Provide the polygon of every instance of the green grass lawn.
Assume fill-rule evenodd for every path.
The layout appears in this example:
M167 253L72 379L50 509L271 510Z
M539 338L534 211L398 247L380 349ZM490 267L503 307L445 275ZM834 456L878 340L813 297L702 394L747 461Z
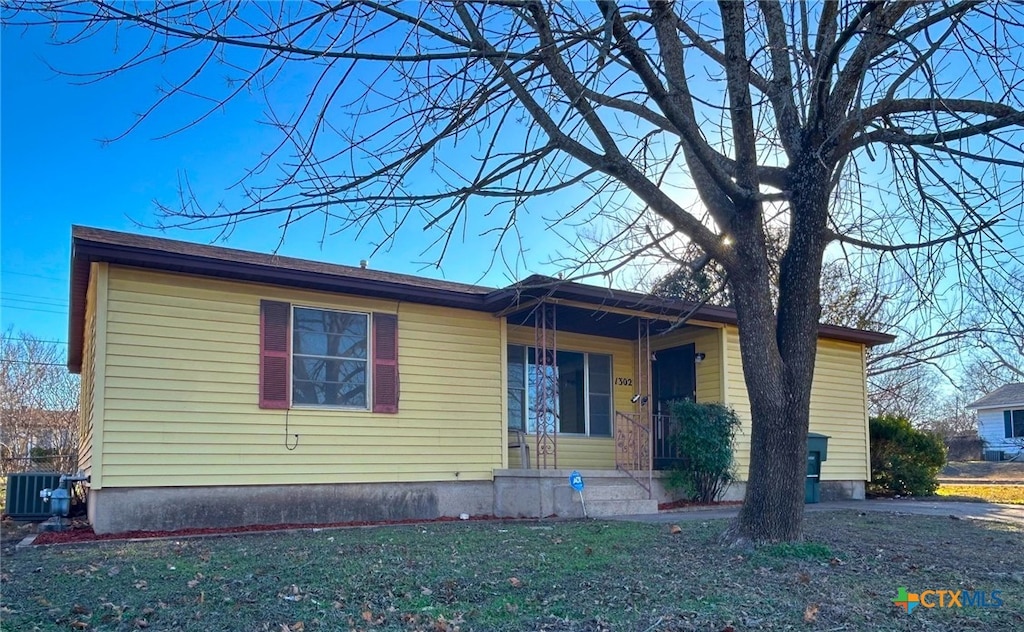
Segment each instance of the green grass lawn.
M832 512L808 515L808 542L767 547L749 553L720 548L715 541L725 522L681 522L682 534L670 534L667 525L597 522L510 523L437 523L409 526L56 547L24 551L4 560L0 625L1 630L238 630L303 632L317 630L729 630L866 630L1021 629L1024 624L1024 549L1021 529L1004 524L932 517ZM1003 607L902 611L891 603L901 585L912 591L940 588L1002 590Z

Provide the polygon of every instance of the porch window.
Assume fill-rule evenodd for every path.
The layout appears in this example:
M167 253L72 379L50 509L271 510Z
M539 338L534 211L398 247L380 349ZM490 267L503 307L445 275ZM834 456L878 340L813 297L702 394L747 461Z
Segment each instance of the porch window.
M557 368L550 369L557 384L557 395L553 395L547 407L558 415L558 433L611 437L612 392L611 355L559 350L556 357ZM508 411L510 427L532 433L536 432L535 404L537 393L537 368L534 348L521 345L508 345Z
M292 350L292 404L344 408L366 409L368 405L368 363L369 315L365 313L346 312L302 307L294 307Z

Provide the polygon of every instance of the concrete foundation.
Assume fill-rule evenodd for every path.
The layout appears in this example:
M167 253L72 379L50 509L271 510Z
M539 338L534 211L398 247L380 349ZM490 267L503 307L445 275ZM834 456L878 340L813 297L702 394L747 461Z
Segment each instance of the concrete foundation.
M143 530L176 530L190 528L210 528L297 523L322 523L429 519L458 516L462 513L487 516L493 510L493 487L490 481L466 482L257 486L236 487L107 488L89 491L88 514L94 530L98 534Z
M822 481L820 485L820 500L824 502L844 500L865 500L865 481Z
M509 470L495 470L493 481L413 483L256 486L246 487L191 487L109 488L88 491L88 517L97 534L133 531L169 531L192 528L218 528L296 523L317 524L432 519L468 514L518 518L558 517L575 518L585 515L579 494L568 485L569 470ZM651 496L626 474L613 470L581 470L585 483L584 498L589 517L657 513L657 504L677 499L664 487L664 473L654 472ZM864 499L864 481L822 481L821 501ZM721 500L743 500L745 483L731 484Z
M820 501L825 502L841 500L865 500L865 481L820 481ZM738 482L730 485L726 490L721 499L723 501L742 501L745 495L746 487L745 482Z

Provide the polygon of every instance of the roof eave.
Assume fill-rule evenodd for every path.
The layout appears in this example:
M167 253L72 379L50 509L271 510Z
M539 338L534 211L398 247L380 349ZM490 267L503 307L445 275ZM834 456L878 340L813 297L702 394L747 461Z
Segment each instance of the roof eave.
M71 271L69 285L68 357L67 366L70 372L74 374L81 374L83 355L86 304L88 287L90 282L90 262L78 257L76 251L76 239L73 237L71 249Z
M285 286L496 313L520 302L551 297L580 301L599 307L625 308L663 316L685 316L707 322L737 325L735 309L695 304L622 290L616 290L534 275L519 283L487 293L462 291L377 279L371 279L243 261L113 242L77 234L73 230L70 292L68 369L79 374L82 364L86 303L91 262L101 262L188 274ZM872 346L891 343L896 338L888 334L822 324L818 336Z
M1017 402L1011 402L987 404L984 403L979 405L976 403L966 405L965 408L976 410L999 410L1024 408L1024 401Z
M245 262L227 260L98 241L76 236L72 238L71 284L70 291L68 368L74 373L80 373L82 363L86 302L91 262L101 262L150 269L340 293L480 311L489 311L485 304L485 294L464 293L451 290L423 287L372 279L365 279Z

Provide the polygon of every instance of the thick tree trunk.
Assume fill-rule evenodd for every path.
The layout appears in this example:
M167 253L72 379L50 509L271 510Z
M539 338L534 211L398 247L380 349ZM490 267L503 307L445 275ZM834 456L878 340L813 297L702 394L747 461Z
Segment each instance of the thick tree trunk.
M750 400L752 420L750 462L744 503L737 521L735 535L741 539L759 542L798 540L802 535L810 391L813 366L796 370L789 367L767 379L763 364L747 366L746 353L744 357L744 373ZM764 344L748 336L746 346ZM771 387L781 377L782 388ZM745 337L741 333L741 347Z
M736 523L726 537L740 542L786 541L799 539L802 534L804 495L803 491L806 472L806 439L808 430L810 390L813 373L813 358L809 366L795 367L783 363L777 342L775 313L769 302L768 308L742 297L746 290L736 286L739 335L745 382L747 387L752 419L749 468L744 503ZM809 333L813 340L816 331Z
M732 282L737 311L741 353L752 418L750 462L744 503L737 521L726 535L735 542L791 541L802 538L810 398L817 347L817 333L820 314L820 276L825 243L828 189L818 183L828 180L817 173L821 167L812 159L794 169L794 197L791 203L791 237L780 266L778 306L772 304L770 292L759 278L742 276ZM736 232L740 240L757 240L758 236L742 230Z

